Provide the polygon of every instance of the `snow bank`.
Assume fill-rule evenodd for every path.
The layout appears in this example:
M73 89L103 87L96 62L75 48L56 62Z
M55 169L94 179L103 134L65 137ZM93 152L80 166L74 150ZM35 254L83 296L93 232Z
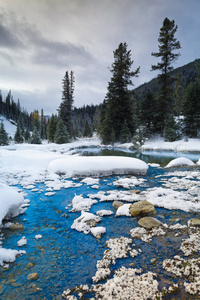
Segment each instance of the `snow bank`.
M125 157L109 156L105 156L77 157L70 156L65 158L55 160L49 163L48 170L51 173L64 173L67 177L80 176L106 176L116 174L146 174L148 167L146 163L140 160L135 158Z
M8 219L15 216L19 214L20 212L21 205L24 203L24 198L22 194L18 192L15 188L10 187L5 184L0 183L0 225L2 224L2 220L5 218Z
M157 137L148 141L141 147L143 151L147 151L151 150L158 151L173 151L177 152L198 153L200 152L200 140L198 139L188 139L187 141L183 139L184 140L180 140L172 142L167 142L163 139L165 138Z
M19 250L21 251L8 249L2 248L0 248L0 266L4 266L4 263L8 263L16 261L15 260L17 255L23 254L27 253L23 250Z
M196 165L189 159L184 157L181 157L174 159L171 161L170 162L166 167L167 168L171 167L186 166L192 166Z

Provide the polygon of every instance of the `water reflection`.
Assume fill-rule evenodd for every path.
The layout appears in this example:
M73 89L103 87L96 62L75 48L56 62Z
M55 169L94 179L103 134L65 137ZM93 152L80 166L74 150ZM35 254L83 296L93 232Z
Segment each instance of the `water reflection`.
M89 147L87 148L81 148L77 149L77 153L78 153L84 156L97 156L95 155L102 156L123 156L134 157L142 160L146 162L147 163L155 163L159 164L163 166L167 165L171 160L180 157L185 157L193 161L193 162L197 162L200 158L200 154L192 153L177 152L167 151L137 151L128 149L112 148L101 148Z

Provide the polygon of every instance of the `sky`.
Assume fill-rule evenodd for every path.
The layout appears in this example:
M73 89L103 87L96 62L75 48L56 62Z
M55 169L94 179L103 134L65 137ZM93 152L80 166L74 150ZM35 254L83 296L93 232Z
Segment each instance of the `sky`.
M158 51L158 40L160 29L166 17L174 21L178 28L175 37L180 41L181 47L179 51L181 55L173 65L174 68L182 66L200 57L199 51L200 47L200 0L13 0L0 0L0 88L4 99L10 89L16 103L19 97L21 106L29 112L43 108L45 114L56 113L62 98L62 81L66 71L74 71L75 80L74 107L82 107L83 105L98 104L103 102L107 91L107 86L112 74L109 69L113 62L113 51L117 49L120 43L126 42L131 53L131 57L134 62L132 66L133 71L140 67L140 73L138 78L133 78L134 88L152 79L158 73L150 71L152 65L160 61L150 54Z

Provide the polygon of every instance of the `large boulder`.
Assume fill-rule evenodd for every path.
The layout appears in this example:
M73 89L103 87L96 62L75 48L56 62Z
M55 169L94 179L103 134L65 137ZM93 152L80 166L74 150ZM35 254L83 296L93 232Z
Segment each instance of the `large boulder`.
M138 223L141 226L147 229L151 229L155 227L158 227L162 225L162 222L161 222L155 218L151 217L144 217L140 219Z
M134 203L130 206L129 211L131 215L131 216L146 215L151 214L155 214L156 212L156 210L154 206L149 202L145 200L141 200L141 201Z

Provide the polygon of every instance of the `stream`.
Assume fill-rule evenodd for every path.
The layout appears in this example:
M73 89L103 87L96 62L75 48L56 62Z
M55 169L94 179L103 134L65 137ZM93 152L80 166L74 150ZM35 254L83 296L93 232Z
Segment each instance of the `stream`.
M80 216L80 212L71 212L70 206L74 195L82 195L86 199L88 194L95 194L101 191L106 193L111 190L126 190L122 187L117 187L113 185L114 180L127 176L111 176L99 179L99 190L81 182L81 178L61 179L66 181L72 181L76 184L80 183L82 185L68 188L62 188L50 196L45 195L47 188L44 183L38 183L33 190L23 189L27 194L26 199L30 199L30 204L25 213L14 218L11 222L24 224L24 230L12 231L8 229L2 229L3 236L2 245L5 248L25 250L26 254L17 257L15 262L10 264L9 269L0 267L0 298L4 300L15 299L25 300L32 299L61 299L62 292L67 289L71 289L80 284L92 284L92 278L96 271L96 262L101 259L105 250L105 241L112 237L130 237L130 230L138 225L139 218L128 217L124 216L115 217L115 210L112 205L112 201L94 203L89 211L94 214L98 211L103 209L113 211L113 215L103 217L100 226L107 228L100 240L91 235L71 229L74 220ZM134 241L136 248L141 248L143 252L134 259L134 267L141 267L145 271L149 270L158 273L161 287L166 284L162 279L165 273L161 266L162 262L165 258L171 258L177 254L181 255L180 246L180 241L183 237L154 237L151 247L140 240ZM75 150L82 155L120 155L140 158L148 163L158 163L163 166L173 159L183 155L170 152L140 152L93 148ZM141 192L153 187L163 186L163 178L169 170L150 166L146 176L137 176L137 178L143 178L147 181L133 188L141 191ZM178 219L180 224L185 225L190 218L194 217L194 212L187 212L156 207L157 212L156 219L169 224L173 224ZM113 271L123 265L127 267L133 260L130 256L123 259L118 260L116 265L111 267ZM200 156L196 154L184 154L184 156L196 162ZM17 243L24 235L28 244L18 248ZM38 273L38 280L32 281L27 279L30 273ZM181 299L198 299L181 291ZM168 282L176 282L177 278L169 277ZM156 263L152 265L149 260L156 258ZM185 171L189 168L178 168L178 170ZM35 239L38 234L43 238ZM199 171L200 167L194 169ZM88 294L88 298L93 297Z

